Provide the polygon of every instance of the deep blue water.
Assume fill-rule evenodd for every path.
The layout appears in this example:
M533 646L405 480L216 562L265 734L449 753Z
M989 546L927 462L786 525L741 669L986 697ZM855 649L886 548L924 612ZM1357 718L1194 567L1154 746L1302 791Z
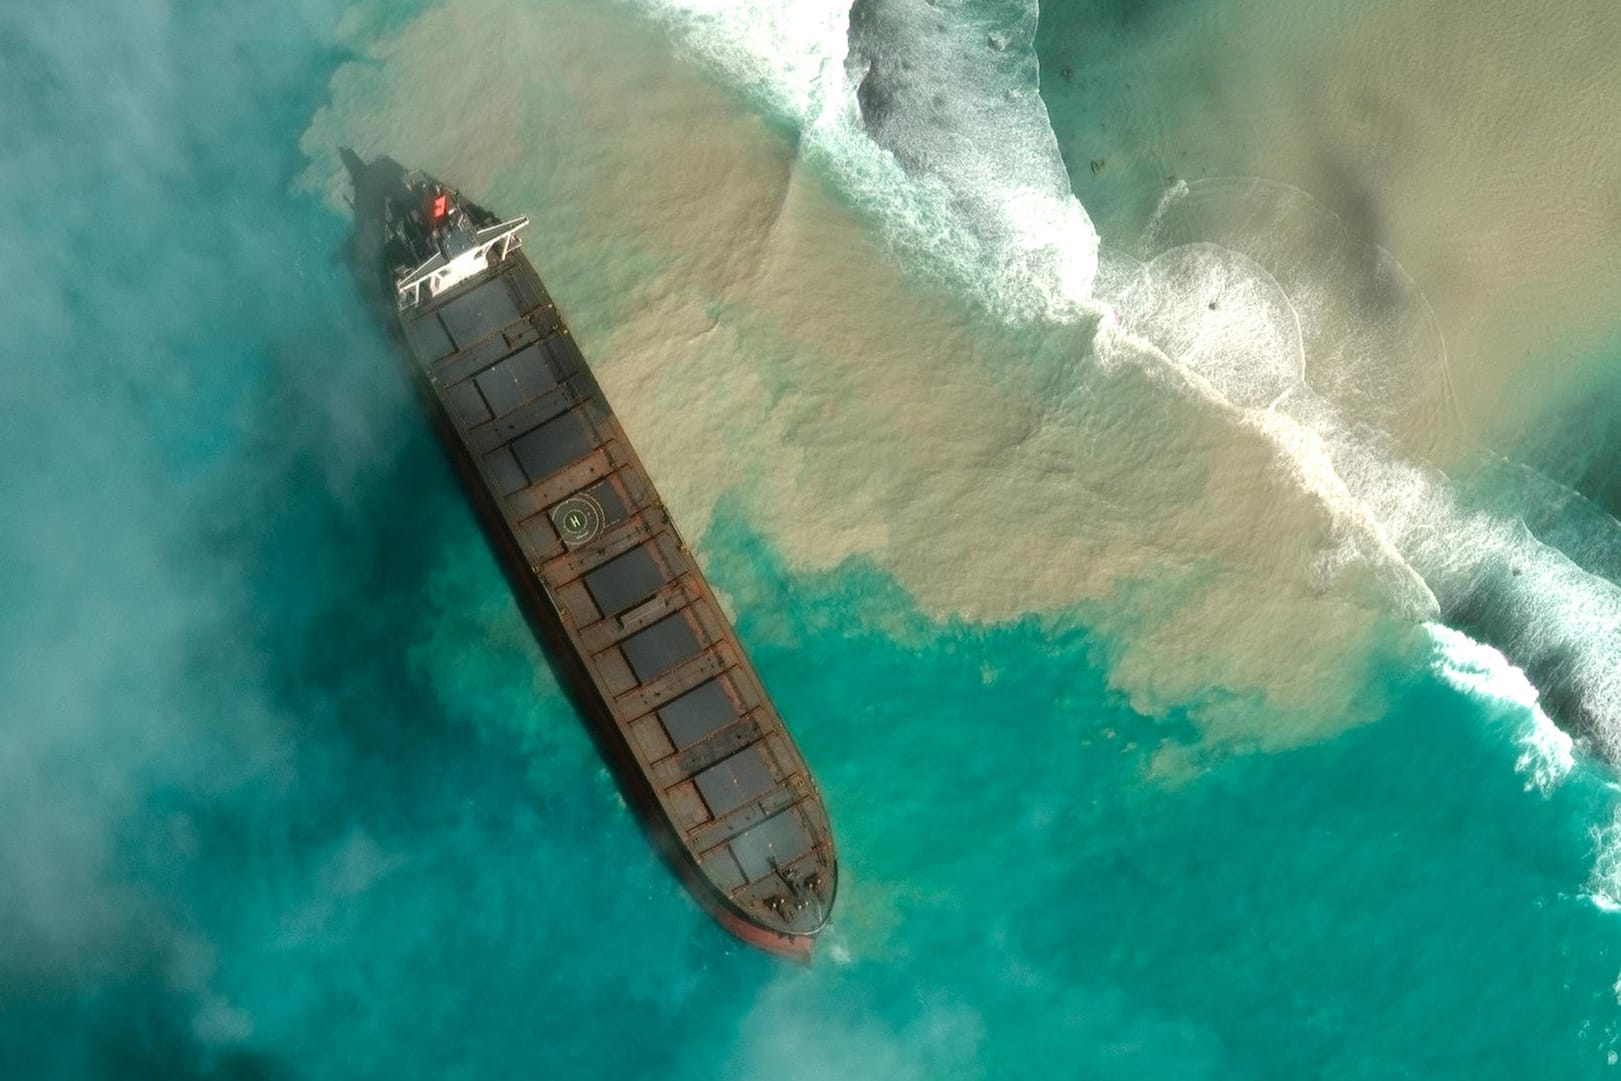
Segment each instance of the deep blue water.
M1324 741L1282 753L1206 753L1188 716L1139 717L1110 679L1111 645L1074 614L983 624L926 616L893 579L862 558L828 571L795 570L729 498L700 545L767 682L819 777L838 835L844 877L837 919L813 969L790 968L734 944L691 904L648 849L534 648L390 352L338 257L348 223L292 181L304 165L296 144L343 54L331 29L342 5L307 2L270 21L248 4L135 6L0 10L0 58L8 131L0 171L43 214L13 214L4 293L0 651L0 1076L11 1078L1178 1078L1603 1077L1621 1038L1621 917L1593 900L1616 801L1606 769L1587 761L1544 791L1517 762L1532 721L1524 706L1459 691L1421 666L1387 673L1388 715Z

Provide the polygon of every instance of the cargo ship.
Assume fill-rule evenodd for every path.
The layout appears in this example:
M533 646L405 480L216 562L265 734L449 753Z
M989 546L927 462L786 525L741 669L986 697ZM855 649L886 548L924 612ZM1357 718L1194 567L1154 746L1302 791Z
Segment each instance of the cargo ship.
M347 150L342 153L355 188L355 257L389 310L423 400L521 607L650 840L696 900L726 929L757 948L805 961L831 913L837 888L837 864L828 815L807 765L558 310L520 245L528 218L501 219L442 184L384 157L367 164Z

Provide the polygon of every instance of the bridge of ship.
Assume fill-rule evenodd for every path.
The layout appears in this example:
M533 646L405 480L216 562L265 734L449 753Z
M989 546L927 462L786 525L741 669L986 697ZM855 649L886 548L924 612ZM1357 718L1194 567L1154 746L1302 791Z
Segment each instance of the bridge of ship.
M404 320L408 339L489 487L499 498L507 525L539 575L677 830L709 879L742 907L797 931L819 928L830 860L826 823L800 760L754 673L544 289L525 260L515 260L493 275Z

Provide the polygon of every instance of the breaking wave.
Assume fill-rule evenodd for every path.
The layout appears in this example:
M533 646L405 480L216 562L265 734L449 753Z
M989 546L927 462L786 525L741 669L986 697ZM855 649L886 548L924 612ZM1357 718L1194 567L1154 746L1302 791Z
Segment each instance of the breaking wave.
M1591 827L1589 833L1593 854L1593 867L1586 885L1585 896L1598 908L1604 911L1621 913L1621 811L1616 811L1608 823Z
M1141 261L1107 279L1104 294L1116 302L1123 329L1153 343L1235 405L1285 428L1309 431L1311 452L1337 479L1351 506L1422 581L1442 619L1495 646L1530 674L1562 720L1611 760L1621 760L1621 591L1611 580L1621 527L1575 495L1521 470L1498 468L1519 479L1512 500L1472 498L1429 461L1454 453L1458 441L1444 345L1424 297L1388 254L1351 234L1336 217L1296 190L1259 181L1219 181L1175 188L1145 231ZM1584 553L1586 567L1531 532L1525 518Z
M828 567L857 554L875 559L935 616L988 620L1079 611L1109 637L1115 683L1143 713L1189 707L1221 738L1281 747L1381 715L1372 658L1393 653L1423 665L1423 624L1442 620L1497 648L1540 686L1553 714L1611 756L1621 756L1621 591L1521 524L1511 503L1471 498L1441 469L1463 445L1444 344L1426 300L1396 262L1298 190L1244 179L1174 186L1138 239L1104 248L1073 194L1036 83L1033 2L934 5L919 1L623 0L620 4L749 97L787 148L766 150L659 59L662 40L635 46L591 4L556 3L548 26L505 0L461 0L430 11L378 52L379 63L346 67L307 144L374 143L428 165L450 163L468 186L534 209L565 294L571 269L585 281L615 243L659 265L565 298L582 332L610 339L601 367L608 389L646 444L667 498L699 533L723 490L741 492L749 513L800 567ZM654 79L662 111L632 137L590 134L604 123L590 80ZM478 113L492 88L523 85L526 71L549 72L533 103L512 100L485 130L423 122L422 78L435 78L446 118ZM488 71L435 74L437 38L491 29ZM954 285L952 290L903 292L845 214L852 206L907 267ZM538 164L506 136L511 114L526 117L549 154ZM674 128L705 123L701 158Z
M923 0L704 0L626 0L670 28L685 48L764 104L797 131L802 158L825 168L857 204L877 219L894 245L921 258L922 265L981 296L998 314L1023 319L1070 320L1087 315L1098 258L1098 233L1073 193L1039 90L1034 40L1038 10L1035 0L1004 0L945 11Z
M1035 84L1035 3L1009 2L940 9L922 0L724 4L709 0L644 0L677 29L689 48L799 122L810 154L823 156L851 195L952 278L977 286L994 308L1017 317L1064 321L1091 316L1090 292L1111 303L1125 335L1176 363L1299 463L1301 482L1318 489L1359 542L1326 559L1325 567L1372 555L1384 567L1393 611L1431 611L1502 649L1543 683L1560 716L1610 758L1621 758L1621 591L1531 534L1510 512L1467 508L1433 462L1448 458L1461 440L1443 340L1423 294L1388 253L1363 240L1301 191L1257 181L1209 181L1172 188L1134 250L1099 253L1096 233L1074 198ZM1610 546L1621 544L1621 530L1605 519Z
M1433 624L1428 627L1436 646L1431 667L1449 686L1496 707L1494 711L1511 726L1518 753L1515 767L1526 779L1527 786L1547 794L1567 776L1575 764L1573 740L1541 709L1539 693L1522 671L1511 664L1500 652L1444 625Z

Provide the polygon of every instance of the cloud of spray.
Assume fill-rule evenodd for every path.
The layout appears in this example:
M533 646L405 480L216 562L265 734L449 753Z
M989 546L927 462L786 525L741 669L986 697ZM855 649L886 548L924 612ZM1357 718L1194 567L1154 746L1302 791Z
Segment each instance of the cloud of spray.
M1009 1016L1023 1017L1015 1048L987 1032L987 1023L973 1005L955 999L960 988L924 983L905 995L882 979L855 980L838 970L781 976L763 992L741 1021L730 1059L716 1076L731 1081L747 1081L766 1076L805 1081L849 1074L871 1081L923 1081L943 1077L1007 1077L1079 1071L1094 1077L1178 1077L1195 1081L1234 1076L1218 1040L1191 1024L1161 1018L1116 991L1080 987L1047 971L1040 960L1022 956L1009 942L998 940L973 952L967 962L1007 997L996 1005Z
M341 4L305 0L282 7L272 29L250 5L183 6L143 0L111 7L10 5L0 10L1 178L39 212L12 214L0 277L0 340L11 367L0 389L0 478L8 513L0 538L0 868L0 1073L25 1078L261 1078L288 1073L286 1032L313 1028L301 1014L331 981L291 979L263 958L316 942L384 882L410 877L411 824L464 816L466 786L447 783L476 750L468 731L443 733L407 665L433 537L449 527L497 592L503 587L482 552L381 338L334 255L343 223L314 201L287 195L297 131L322 88ZM533 648L494 683L536 711ZM504 825L461 833L468 854L502 844ZM446 514L404 514L404 497L432 502L438 492ZM502 799L500 770L488 769L476 789Z
M629 1076L670 1071L656 1049L581 1038L585 1020L631 1009L647 1042L668 1049L695 1009L751 990L751 970L710 965L723 933L683 897L619 807L586 735L561 701L412 399L393 350L341 260L346 220L291 186L296 140L337 58L340 3L287 4L270 24L250 4L176 5L151 0L93 13L74 6L8 6L0 11L0 75L8 124L0 164L9 191L51 191L42 212L12 215L0 302L0 339L13 368L0 387L0 477L9 516L0 536L0 868L0 1073L32 1081L401 1076ZM618 968L559 965L558 958L599 957L604 923L637 964L638 988ZM363 36L398 14L392 7L346 24Z
M188 222L175 207L154 220L148 213L196 193L194 147L250 146L260 120L221 68L210 73L225 104L219 113L192 108L178 72L199 60L177 36L165 4L133 4L98 19L72 9L8 9L0 16L11 135L0 149L0 172L15 192L45 188L83 195L49 201L49 213L13 215L4 285L6 354L21 361L0 392L7 423L0 426L10 514L4 536L5 605L0 610L0 684L5 687L5 742L0 752L0 811L11 825L0 842L0 861L9 869L0 892L0 1001L29 987L163 970L184 933L162 903L123 877L125 843L165 824L143 816L143 801L156 789L210 795L274 773L286 757L280 724L257 689L254 658L228 646L241 595L230 564L208 548L209 523L198 516L188 448L166 444L159 423L209 408L232 409L231 390L248 382L239 374L189 370L175 355L196 348L193 306L233 308L229 277L238 256L268 279L227 218L203 210ZM216 724L219 699L235 683L241 690L229 724ZM230 365L247 344L225 339L216 360ZM210 638L224 646L201 679L197 671ZM85 64L87 42L110 59L103 65ZM241 123L240 144L223 139L230 123Z

